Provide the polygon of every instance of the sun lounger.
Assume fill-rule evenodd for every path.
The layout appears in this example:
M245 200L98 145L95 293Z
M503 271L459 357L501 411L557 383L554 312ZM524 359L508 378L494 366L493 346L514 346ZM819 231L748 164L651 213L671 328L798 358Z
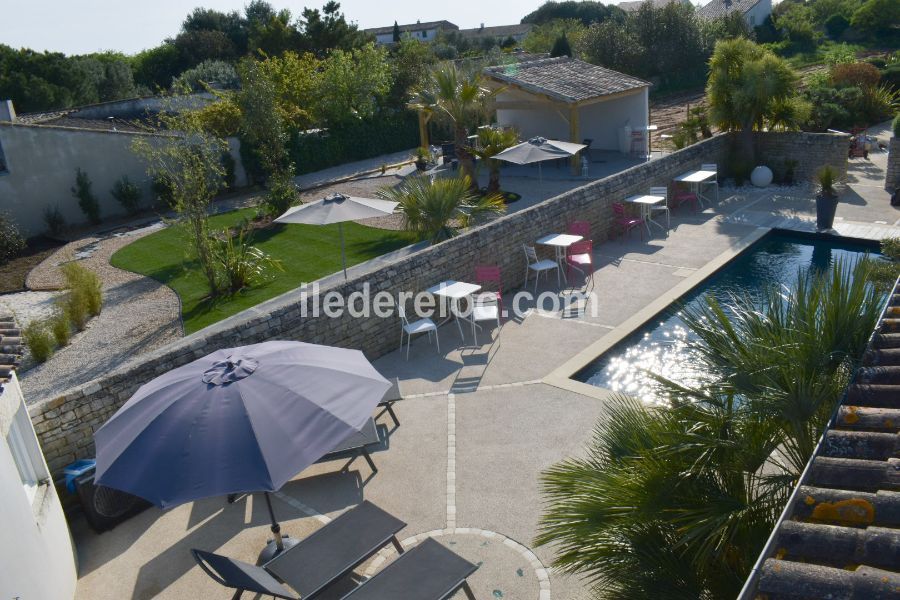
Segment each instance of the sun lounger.
M371 457L367 447L381 442L374 419L370 418L363 427L361 431L353 434L345 440L330 452L316 462L323 462L335 459L345 455L363 456L374 473L379 472Z
M443 600L453 595L457 590L462 589L469 600L476 599L466 580L478 567L448 549L433 539L429 538L418 545L404 553L380 572L344 597L344 600Z
M402 398L399 387L399 382L398 378L391 378L391 388L385 393L383 398L377 406L382 409L375 418L376 420L386 413L390 415L396 427L399 427L399 420L393 409L393 404L403 399Z
M314 598L331 584L354 569L390 542L400 551L403 551L395 535L407 525L368 501L364 501L262 566L256 566L209 552L193 549L191 553L204 571L221 585L237 590L234 596L235 600L245 591L293 600ZM292 593L281 582L290 586L297 593Z

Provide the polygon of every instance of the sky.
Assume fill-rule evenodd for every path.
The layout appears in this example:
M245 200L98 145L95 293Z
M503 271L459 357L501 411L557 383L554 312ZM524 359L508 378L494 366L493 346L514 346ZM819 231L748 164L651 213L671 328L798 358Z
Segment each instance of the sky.
M224 11L241 10L247 0L0 0L0 43L16 48L27 47L37 50L61 51L67 54L79 54L108 50L122 51L129 54L153 47L177 33L185 16L197 5ZM362 28L392 25L395 19L402 24L423 21L448 20L464 28L518 23L522 17L542 4L544 0L456 0L452 2L399 0L341 0L341 8L348 20L354 21ZM320 8L327 0L268 0L276 9L287 8L297 17L305 5Z

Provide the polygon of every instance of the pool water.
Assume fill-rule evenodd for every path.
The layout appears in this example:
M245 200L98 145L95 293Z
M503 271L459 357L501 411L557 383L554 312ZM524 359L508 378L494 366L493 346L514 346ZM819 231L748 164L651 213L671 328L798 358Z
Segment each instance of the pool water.
M726 309L732 296L756 299L768 285L794 285L799 272L806 270L811 272L828 270L835 261L854 262L868 253L877 254L876 245L778 232L772 232L754 244L693 290L631 335L577 373L575 379L596 386L628 394L650 402L654 401L653 384L648 372L687 384L696 382L698 374L692 370L692 361L688 345L692 338L680 316L683 308L701 306L707 294L714 296Z

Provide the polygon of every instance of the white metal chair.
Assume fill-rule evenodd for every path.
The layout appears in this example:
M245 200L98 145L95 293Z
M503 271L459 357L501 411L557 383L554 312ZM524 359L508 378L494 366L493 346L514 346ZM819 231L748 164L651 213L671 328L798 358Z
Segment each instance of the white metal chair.
M496 321L498 329L498 333L501 326L500 315L500 309L498 297L495 293L490 292L474 294L471 299L471 317L473 334L474 346L478 347L477 336L477 323L485 321Z
M558 285L561 285L559 265L556 261L548 259L540 260L537 255L536 250L533 246L523 245L526 258L526 275L523 287L527 287L528 280L531 273L535 272L535 293L537 293L537 289L540 273L548 273L549 278L549 271L556 269L557 275Z
M427 333L430 339L433 332L438 353L440 353L438 333L436 324L429 318L424 318L411 322L407 318L404 306L398 304L398 311L401 321L400 351L403 347L404 333L406 336L407 346L406 358L408 361L412 335Z
M717 164L711 163L706 163L701 165L701 170L708 171L712 171L717 173L714 179L703 182L699 185L704 186L715 186L715 196L717 203L719 199L718 170Z
M649 195L662 195L665 199L662 204L650 205L650 215L652 219L653 213L658 213L665 212L667 229L670 228L670 211L668 205L668 188L664 186L658 187L651 187L649 191Z

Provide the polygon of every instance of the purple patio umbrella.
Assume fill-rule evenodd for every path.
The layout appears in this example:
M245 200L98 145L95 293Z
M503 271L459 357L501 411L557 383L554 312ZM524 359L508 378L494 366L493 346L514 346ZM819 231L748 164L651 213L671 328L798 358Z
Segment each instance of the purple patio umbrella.
M143 497L162 509L207 497L239 493L265 492L278 552L284 548L267 492L276 490L363 427L390 385L359 351L288 341L274 341L220 350L157 377L141 387L96 433L96 483Z

